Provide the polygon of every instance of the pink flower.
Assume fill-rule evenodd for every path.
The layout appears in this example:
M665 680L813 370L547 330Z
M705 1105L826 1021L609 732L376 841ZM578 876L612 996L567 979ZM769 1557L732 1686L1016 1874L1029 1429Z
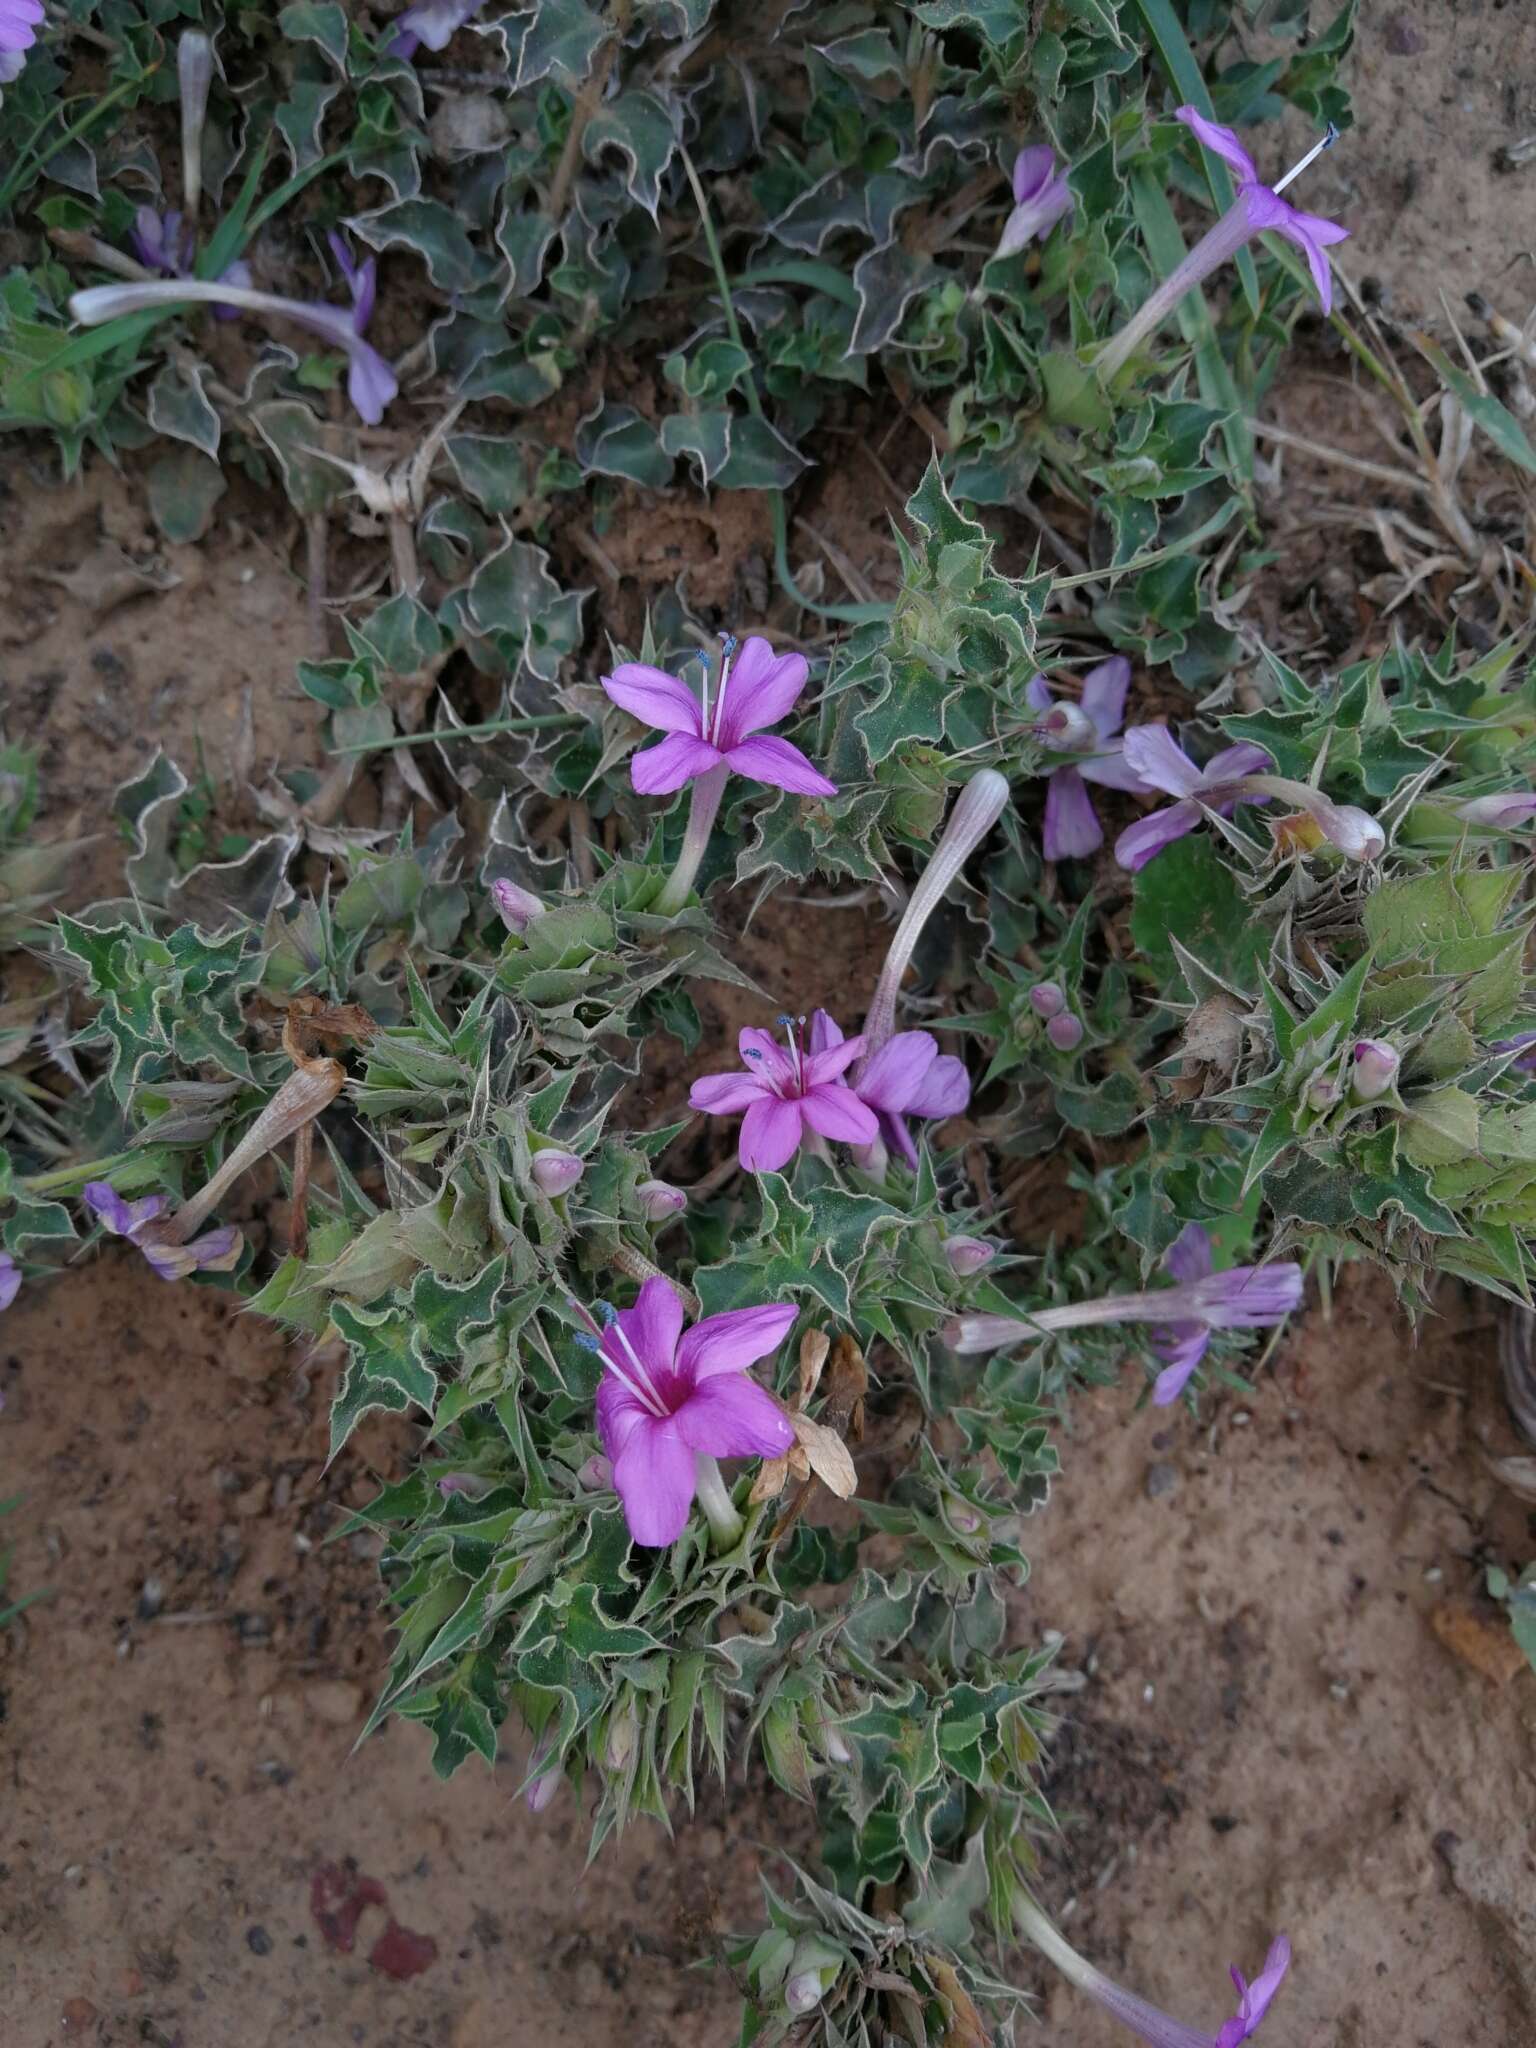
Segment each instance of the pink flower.
M812 1018L809 1034L802 1034L803 1021L784 1016L778 1020L786 1035L787 1050L762 1029L744 1028L738 1036L743 1070L703 1077L690 1089L690 1107L715 1116L745 1112L739 1139L739 1162L747 1172L776 1172L788 1163L808 1133L848 1144L873 1144L881 1129L875 1111L839 1078L865 1048L863 1035L846 1040L833 1021L819 1010Z
M458 28L481 10L485 0L418 0L398 17L393 36L386 48L386 54L408 61L422 44L435 53L444 49Z
M746 640L732 664L735 643L728 639L714 702L710 705L707 668L702 700L679 678L645 664L627 662L601 681L609 698L640 721L669 736L631 758L631 779L637 793L668 795L723 764L732 772L800 795L836 795L836 785L820 774L795 746L764 731L789 715L805 687L809 667L798 653L775 656L767 640L755 636Z
M1262 182L1256 166L1233 130L1204 118L1192 105L1177 108L1175 117L1189 127L1204 146L1223 159L1237 174L1238 195L1237 206L1244 214L1247 234L1273 230L1292 242L1306 256L1324 315L1331 310L1332 280L1325 248L1348 238L1350 231L1331 221L1296 210L1277 195L1296 173L1295 169L1273 189ZM1331 135L1318 148L1326 147Z
M962 1060L939 1053L937 1041L926 1031L910 1031L892 1035L851 1074L848 1085L856 1097L877 1115L880 1139L914 1168L919 1164L917 1150L907 1123L908 1116L937 1121L963 1113L970 1101L970 1081ZM812 1017L808 1041L814 1054L842 1047L841 1029L828 1014L819 1010Z
M166 1236L166 1224L159 1221L165 1205L163 1196L151 1195L129 1202L106 1182L85 1183L81 1195L88 1209L109 1233L127 1238L141 1252L158 1276L167 1281L182 1279L197 1271L231 1271L238 1264L243 1248L242 1234L233 1227L215 1228L184 1244Z
M747 1368L775 1351L797 1320L793 1304L751 1307L706 1318L684 1333L682 1302L670 1282L659 1276L645 1282L632 1309L611 1312L601 1339L590 1340L605 1369L596 1404L597 1427L633 1541L647 1547L666 1548L683 1532L697 1487L697 1458L785 1455L796 1440L793 1428L775 1398L747 1375Z
M22 1274L15 1260L8 1253L0 1252L0 1311L7 1309L15 1302L22 1283Z
M45 10L40 0L0 0L0 83L9 83L19 76L25 64L25 52L36 42L36 32L45 23Z
M1154 792L1126 759L1120 733L1132 668L1126 658L1115 655L1088 672L1083 679L1080 708L1088 724L1087 750L1080 759L1064 762L1049 774L1041 849L1047 861L1088 857L1101 845L1104 834L1086 783L1091 782L1143 796ZM1025 690L1028 703L1036 710L1049 713L1056 702L1043 675L1036 675Z
M1044 240L1059 219L1073 211L1074 199L1064 175L1057 173L1054 154L1049 145L1036 145L1021 150L1015 160L1012 175L1013 205L994 254L997 259L1013 255L1037 238Z

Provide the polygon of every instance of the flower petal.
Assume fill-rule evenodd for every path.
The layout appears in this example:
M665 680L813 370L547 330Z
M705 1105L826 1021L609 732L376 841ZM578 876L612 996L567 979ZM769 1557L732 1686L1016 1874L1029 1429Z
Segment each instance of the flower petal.
M644 1283L633 1306L619 1313L618 1324L644 1366L657 1378L672 1371L684 1319L683 1303L676 1289L665 1277L655 1276ZM627 1365L622 1349L617 1348L618 1361Z
M811 1015L806 1040L807 1050L814 1057L844 1044L845 1034L835 1020L825 1010L817 1009Z
M955 1056L941 1054L932 1064L917 1091L907 1104L904 1113L928 1119L940 1119L961 1114L969 1106L971 1091L970 1078L964 1062Z
M1088 857L1103 843L1103 830L1082 775L1076 767L1068 766L1058 770L1049 778L1042 833L1042 851L1046 861Z
M1085 674L1082 685L1081 706L1094 724L1100 739L1109 739L1118 734L1123 720L1125 703L1132 675L1131 664L1125 656L1114 655Z
M1330 265L1324 247L1348 238L1349 231L1320 217L1301 214L1293 212L1291 220L1279 230L1306 255L1323 314L1331 312L1333 278Z
M685 1332L678 1348L677 1365L678 1373L696 1386L720 1374L742 1372L777 1349L793 1326L799 1312L794 1304L766 1304L727 1312L703 1319Z
M657 730L702 737L702 710L699 700L681 679L646 664L623 664L601 679L601 686L610 699L635 718Z
M757 1027L744 1027L738 1033L738 1047L745 1069L760 1075L770 1087L782 1091L795 1091L798 1072L782 1044L769 1033Z
M805 1062L806 1084L811 1087L827 1084L842 1075L864 1051L866 1043L864 1034L860 1033L851 1038L844 1038L837 1026L828 1018L828 1023L837 1034L837 1039L818 1050L809 1050Z
M1130 727L1124 734L1122 754L1133 770L1156 789L1179 798L1194 795L1205 778L1164 724L1149 724Z
M722 1073L700 1077L690 1088L689 1104L692 1109L713 1115L741 1114L753 1103L771 1092L764 1080L754 1073Z
M788 742L775 736L762 735L744 740L730 749L724 756L733 773L798 794L828 796L837 794L837 786L817 771L800 751Z
M1022 205L1038 196L1049 183L1055 168L1054 152L1049 145L1036 145L1021 149L1015 159L1012 174L1012 188L1015 205Z
M928 1032L909 1031L894 1035L872 1056L857 1079L857 1092L873 1108L898 1112L905 1110L917 1092L938 1055L937 1041Z
M1255 164L1242 145L1233 130L1209 120L1190 104L1175 109L1175 117L1191 129L1204 146L1227 162L1238 174L1241 182L1255 184L1260 182Z
M93 1180L82 1187L82 1199L97 1221L113 1235L131 1236L133 1231L160 1214L166 1204L164 1196L150 1195L130 1202L124 1198L107 1182Z
M743 1169L753 1172L776 1172L784 1166L798 1149L804 1131L799 1101L765 1096L753 1103L744 1116L738 1140L738 1158Z
M1208 1277L1213 1271L1212 1243L1209 1234L1200 1223L1190 1222L1165 1254L1163 1261L1164 1270L1178 1283L1188 1283Z
M878 1123L874 1113L852 1088L838 1084L810 1087L800 1100L801 1113L805 1123L822 1136L838 1142L864 1144L872 1142L878 1133Z
M632 786L638 793L650 795L670 794L718 765L721 757L715 748L690 735L675 732L655 746L645 749L632 757L630 765Z
M381 421L385 410L398 392L398 381L388 362L368 343L358 338L349 350L348 395L354 409L365 423L376 425Z
M1248 775L1262 773L1271 768L1272 758L1266 748L1254 742L1240 742L1215 753L1206 765L1201 780L1204 785L1223 783Z
M657 1419L633 1391L613 1374L605 1371L598 1387L595 1405L597 1429L604 1452L610 1460L616 1458L637 1426Z
M1168 845L1196 828L1202 820L1199 804L1191 800L1176 803L1138 821L1122 832L1116 842L1114 852L1117 863L1131 872L1137 872Z
M1161 793L1145 780L1125 758L1123 742L1118 739L1109 739L1097 752L1079 758L1075 764L1076 770L1087 782L1142 796L1150 796Z
M809 672L805 658L796 652L775 656L769 641L756 635L746 640L728 671L724 708L719 733L722 750L728 752L746 738L778 723L792 710L804 690Z
M1200 1324L1179 1324L1154 1334L1154 1348L1169 1362L1156 1378L1151 1398L1153 1405L1168 1406L1176 1402L1208 1349L1209 1331Z
M683 1440L672 1417L663 1422L645 1416L630 1430L623 1447L613 1461L615 1486L623 1504L626 1521L633 1541L647 1547L665 1548L675 1541L685 1527L695 1491L694 1452Z
M763 1456L783 1456L796 1441L795 1432L783 1410L770 1394L744 1373L729 1372L706 1379L675 1414L674 1421L680 1438L695 1451L718 1457Z

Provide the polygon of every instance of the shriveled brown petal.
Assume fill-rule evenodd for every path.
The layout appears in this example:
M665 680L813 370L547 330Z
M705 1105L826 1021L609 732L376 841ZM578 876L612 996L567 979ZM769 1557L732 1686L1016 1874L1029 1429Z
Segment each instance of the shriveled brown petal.
M831 1346L827 1334L818 1330L806 1331L802 1339L799 1354L799 1387L796 1407L803 1408L808 1405L819 1383Z
M815 1474L829 1490L842 1499L852 1498L857 1489L857 1475L853 1460L844 1441L835 1432L803 1415L795 1414L791 1418L799 1444Z
M789 1478L788 1457L775 1457L763 1461L749 1493L748 1504L752 1506L778 1497L783 1491Z

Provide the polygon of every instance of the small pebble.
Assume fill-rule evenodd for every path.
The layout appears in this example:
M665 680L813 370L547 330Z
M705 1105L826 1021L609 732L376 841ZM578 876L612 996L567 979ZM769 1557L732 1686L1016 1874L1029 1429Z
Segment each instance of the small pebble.
M145 1621L151 1620L160 1613L164 1603L164 1587L157 1578L150 1577L145 1579L141 1587L137 1607L138 1618Z
M265 1956L271 1953L273 1945L271 1938L263 1926L256 1924L247 1929L246 1938L247 1946L256 1956Z
M1180 1483L1180 1474L1175 1466L1165 1461L1156 1461L1147 1468L1144 1484L1146 1494L1149 1499L1157 1499L1176 1493Z

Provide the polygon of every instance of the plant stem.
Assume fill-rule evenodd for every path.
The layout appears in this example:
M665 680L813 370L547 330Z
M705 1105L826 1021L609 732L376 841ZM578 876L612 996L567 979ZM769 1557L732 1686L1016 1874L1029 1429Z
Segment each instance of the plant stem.
M691 893L708 844L729 775L729 768L723 762L694 780L684 840L675 868L654 906L656 914L670 916L682 909Z
M698 1452L695 1457L696 1490L698 1500L711 1529L711 1549L717 1553L731 1548L741 1538L743 1523L735 1508L715 1457Z
M7 206L30 172L40 172L50 160L71 142L79 139L115 104L126 96L138 81L130 80L121 83L95 103L82 118L37 156L35 164L29 165L24 154L0 189L0 211Z
M1235 256L1251 236L1247 206L1241 198L1221 216L1095 358L1094 371L1101 382L1110 382L1143 341L1178 304L1181 299L1222 263Z

